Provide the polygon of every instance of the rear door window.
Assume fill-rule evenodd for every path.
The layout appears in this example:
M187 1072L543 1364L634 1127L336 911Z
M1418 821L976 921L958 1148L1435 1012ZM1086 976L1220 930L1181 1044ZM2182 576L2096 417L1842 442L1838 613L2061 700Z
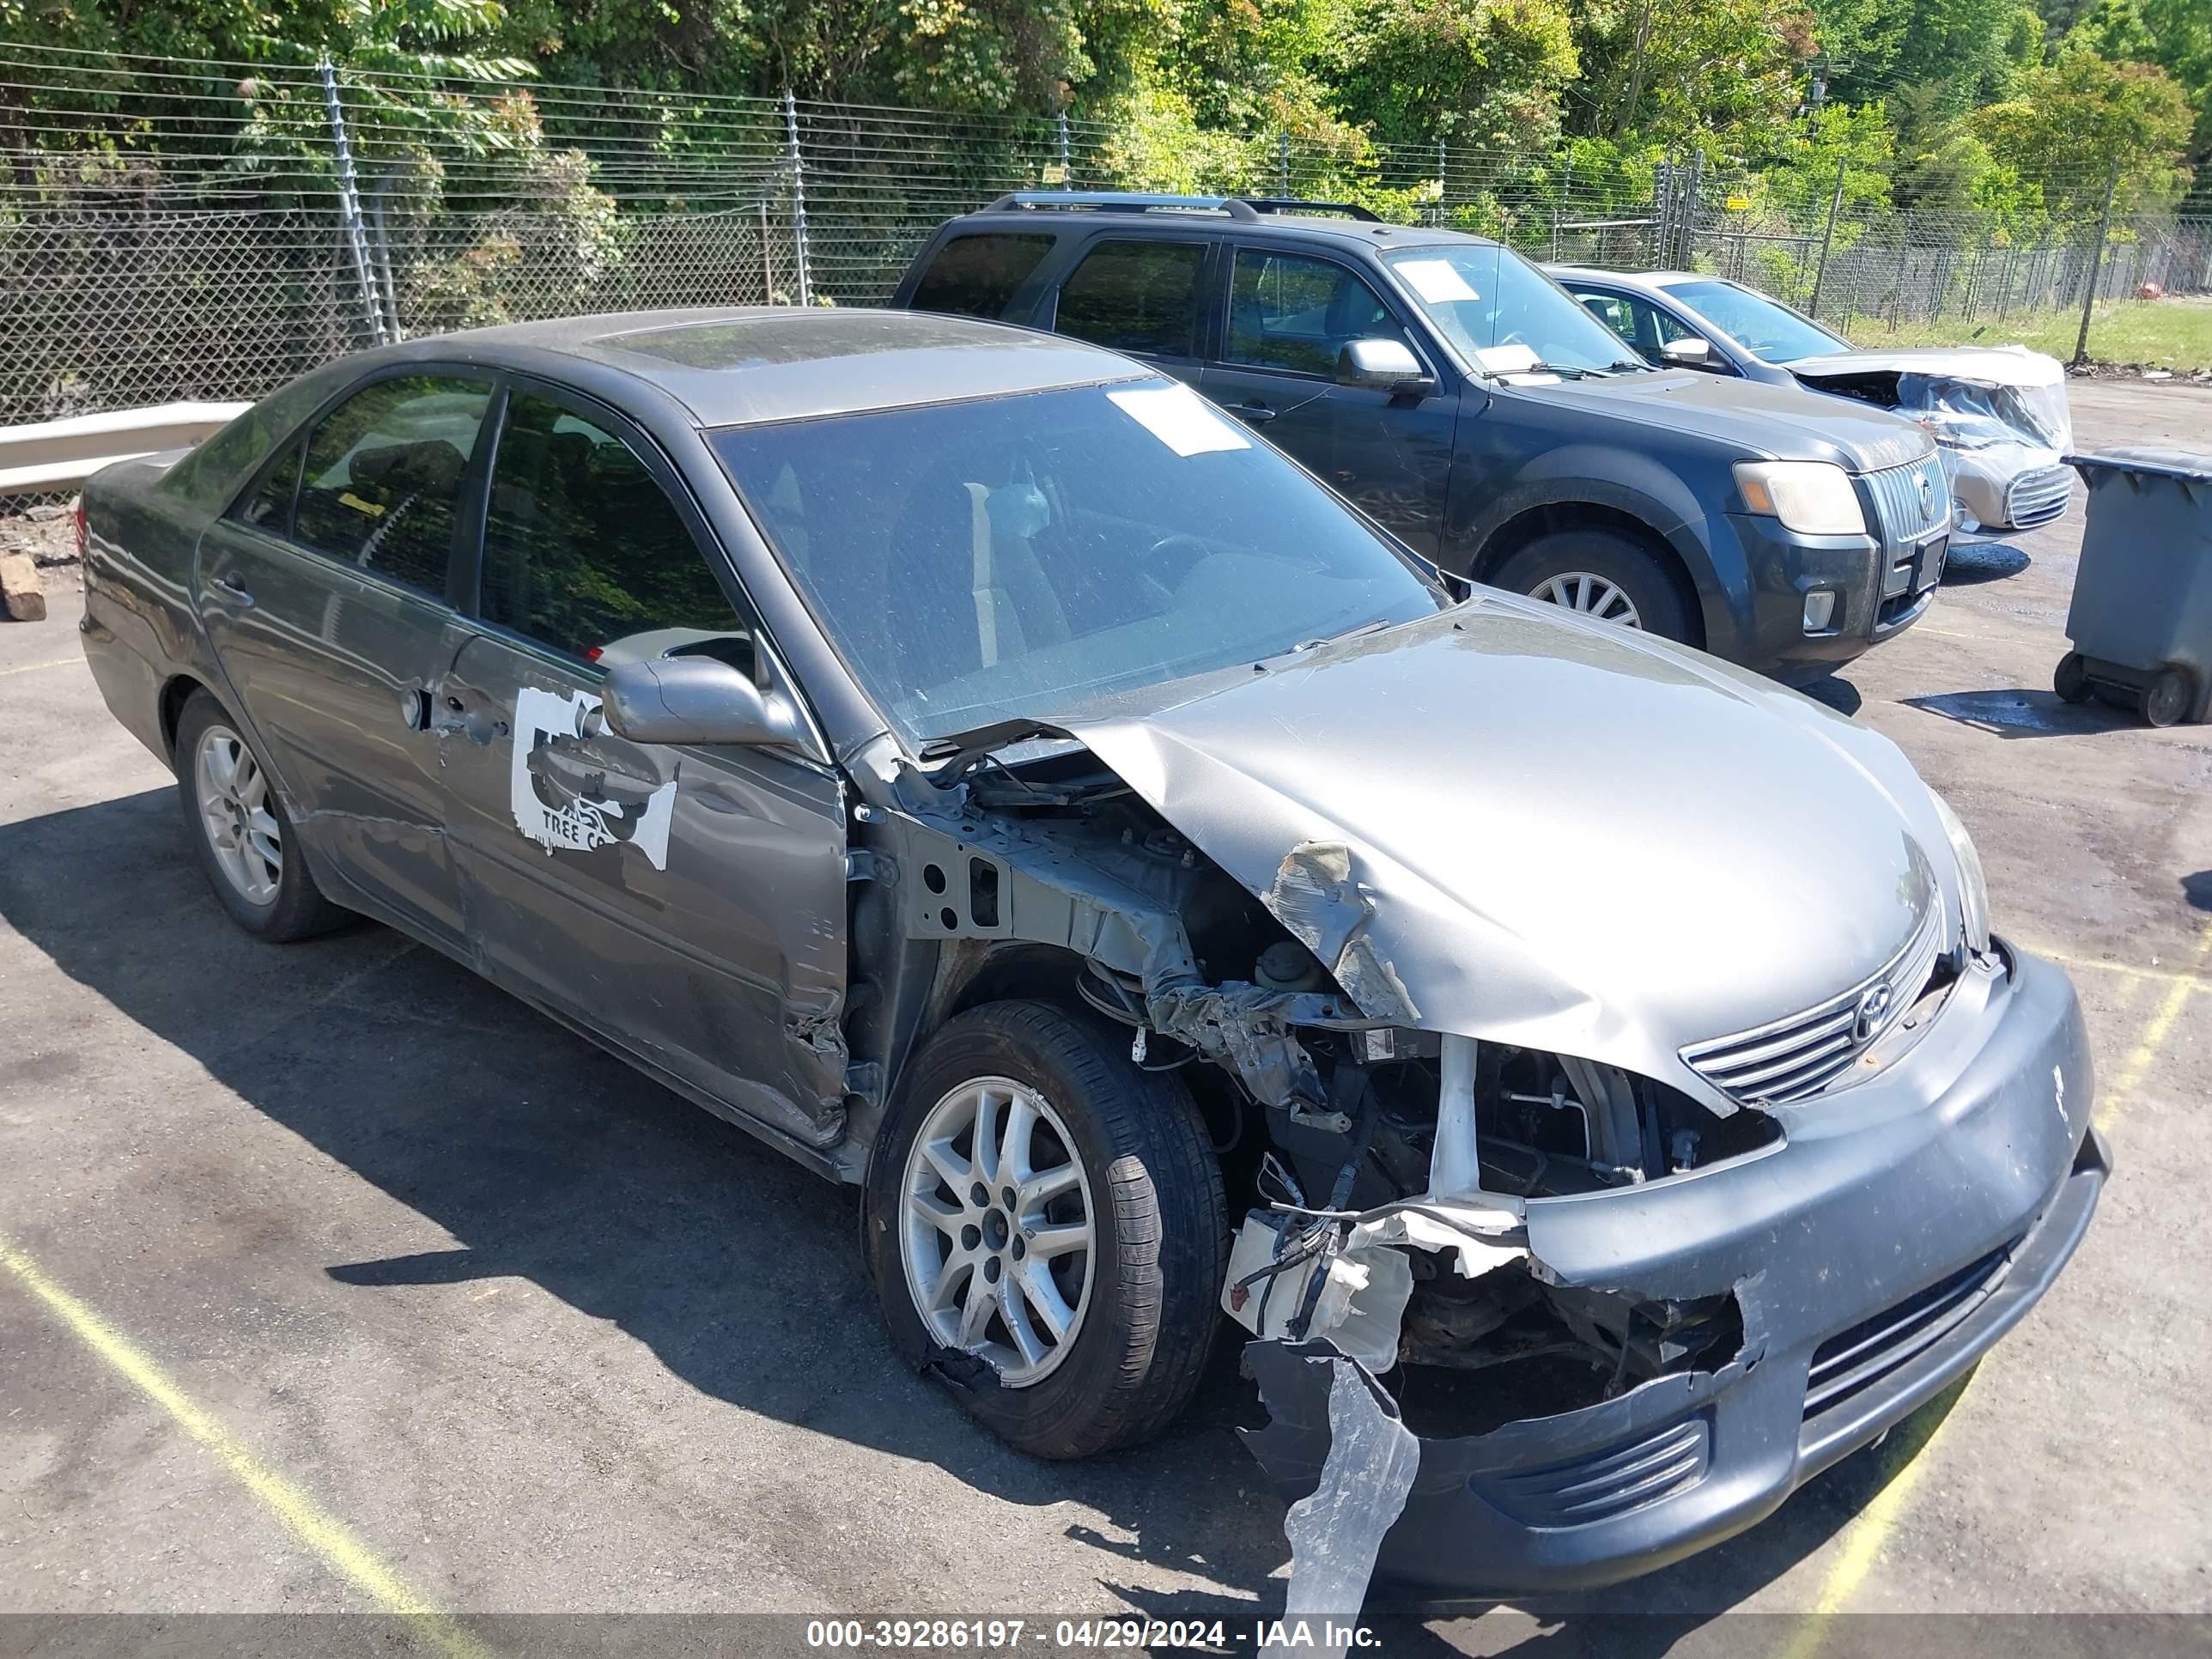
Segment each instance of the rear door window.
M705 652L750 668L750 641L679 510L647 464L623 439L548 395L516 388L510 396L493 466L483 540L480 611L483 617L578 659L604 663L673 652Z
M307 441L294 520L294 538L324 554L443 599L446 592L463 484L489 401L489 383L431 374L379 380L325 415Z
M289 537L294 505L302 467L303 444L295 442L268 466L259 481L239 499L228 516L234 520L279 538Z
M1209 246L1197 240L1155 242L1115 239L1097 244L1060 287L1055 325L1057 331L1117 350L1169 357L1191 357L1196 355L1201 275Z
M1013 296L1052 248L1054 238L1046 234L979 234L956 237L943 246L921 278L911 300L915 309L994 319L1002 318Z

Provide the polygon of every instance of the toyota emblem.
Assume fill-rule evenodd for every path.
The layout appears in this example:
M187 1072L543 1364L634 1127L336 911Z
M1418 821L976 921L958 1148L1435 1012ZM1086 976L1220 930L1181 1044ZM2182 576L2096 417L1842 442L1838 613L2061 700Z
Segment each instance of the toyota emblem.
M1871 988L1861 998L1857 1006L1853 1029L1855 1041L1861 1045L1869 1042L1883 1029L1889 1015L1893 1000L1893 990L1887 984L1882 984Z

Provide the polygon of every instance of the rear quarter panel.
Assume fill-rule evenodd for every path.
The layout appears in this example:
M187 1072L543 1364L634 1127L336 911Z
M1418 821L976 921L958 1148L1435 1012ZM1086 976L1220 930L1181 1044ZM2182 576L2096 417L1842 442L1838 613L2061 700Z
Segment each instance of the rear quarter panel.
M125 462L102 470L86 484L85 613L80 629L88 665L112 714L165 763L170 759L161 715L162 691L180 673L212 684L215 668L196 623L191 591L193 550L204 519L196 505L158 488L175 456Z
M359 369L340 362L311 373L253 407L193 449L118 463L94 475L82 492L86 520L85 615L79 627L88 665L114 717L167 763L172 760L162 719L163 696L180 676L213 688L222 684L217 665L196 616L196 553L205 526L223 511L276 446Z

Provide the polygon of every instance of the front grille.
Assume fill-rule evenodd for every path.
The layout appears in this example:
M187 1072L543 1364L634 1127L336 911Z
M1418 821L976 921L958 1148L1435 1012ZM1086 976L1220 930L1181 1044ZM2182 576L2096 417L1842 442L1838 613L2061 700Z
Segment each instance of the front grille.
M2070 498L2073 474L2064 466L2051 466L2021 474L2008 487L2005 498L2006 521L2011 527L2025 530L2048 524L2062 516Z
M1826 1341L1816 1349L1810 1364L1803 1415L1807 1422L1848 1401L1929 1348L1969 1316L2002 1282L2016 1240Z
M1920 923L1893 957L1867 980L1800 1013L1738 1034L1684 1048L1680 1056L1692 1069L1740 1103L1780 1103L1805 1098L1829 1086L1894 1020L1913 1004L1927 984L1940 952L1943 906L1932 900Z
M1703 1479L1709 1468L1711 1434L1708 1419L1703 1413L1662 1430L1632 1444L1573 1460L1484 1480L1481 1484L1492 1502L1522 1524L1534 1527L1560 1527L1587 1524L1619 1516L1684 1491Z
M1915 542L1945 527L1950 511L1950 489L1939 458L1932 454L1920 461L1868 474L1866 479L1873 495L1879 525L1873 527L1887 545L1893 547Z

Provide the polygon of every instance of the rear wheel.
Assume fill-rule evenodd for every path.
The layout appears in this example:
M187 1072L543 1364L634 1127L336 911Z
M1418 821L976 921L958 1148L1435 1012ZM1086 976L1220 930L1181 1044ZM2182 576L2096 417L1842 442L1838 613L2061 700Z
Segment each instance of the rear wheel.
M220 702L203 690L191 694L179 718L174 755L183 818L211 887L234 920L247 932L270 942L288 942L325 932L347 920L348 913L327 901L317 889L264 763Z
M1560 531L1541 537L1508 559L1493 579L1496 585L1602 620L1683 642L1690 638L1689 610L1671 573L1654 554L1626 536L1601 528Z
M1036 1002L1000 1002L973 1009L940 1028L907 1068L877 1141L867 1184L866 1246L883 1314L902 1357L952 1383L965 1409L1021 1450L1056 1459L1085 1456L1156 1434L1189 1401L1210 1352L1229 1240L1219 1173L1199 1113L1179 1081L1131 1065L1124 1039L1097 1018Z

